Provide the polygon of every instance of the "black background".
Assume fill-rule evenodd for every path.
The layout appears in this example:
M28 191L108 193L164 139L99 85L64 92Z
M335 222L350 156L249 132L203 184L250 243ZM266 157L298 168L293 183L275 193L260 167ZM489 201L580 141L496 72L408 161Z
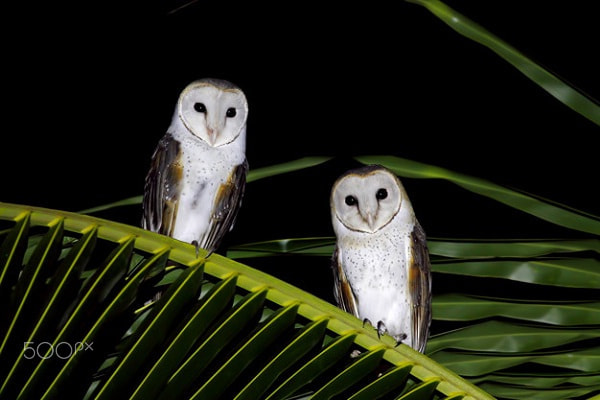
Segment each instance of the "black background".
M333 161L322 166L249 184L236 228L227 239L229 244L290 237L331 236L328 197L332 182L341 172L356 165L351 156L370 154L388 154L426 162L539 195L599 215L597 126L563 105L489 50L456 33L421 6L405 2L334 3L288 2L268 6L251 2L197 2L171 13L185 2L177 0L154 5L91 2L69 5L23 3L8 9L5 16L15 22L3 38L3 120L0 201L75 211L141 194L144 178L156 143L168 127L179 92L191 81L205 76L231 80L245 91L250 104L247 155L252 169L311 155L335 156ZM548 69L595 98L600 98L598 43L600 27L590 1L550 2L537 1L447 1L450 5L510 43ZM405 183L420 221L430 237L549 237L580 236L466 192L448 183L405 179ZM141 214L140 207L130 207L100 215L137 225Z

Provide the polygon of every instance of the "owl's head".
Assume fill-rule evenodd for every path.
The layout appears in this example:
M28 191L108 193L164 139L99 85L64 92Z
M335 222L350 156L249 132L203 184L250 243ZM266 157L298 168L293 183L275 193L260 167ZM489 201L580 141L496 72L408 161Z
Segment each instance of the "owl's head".
M396 175L382 166L372 165L347 171L340 176L333 185L330 202L331 206L332 218L337 220L347 228L353 231L373 233L378 231L392 221L403 205L404 199L409 204L403 187Z
M188 85L182 92L179 98L176 113L188 131L213 147L218 147L232 142L245 130L248 108L247 100L243 92L238 87L227 81L207 78L195 81Z

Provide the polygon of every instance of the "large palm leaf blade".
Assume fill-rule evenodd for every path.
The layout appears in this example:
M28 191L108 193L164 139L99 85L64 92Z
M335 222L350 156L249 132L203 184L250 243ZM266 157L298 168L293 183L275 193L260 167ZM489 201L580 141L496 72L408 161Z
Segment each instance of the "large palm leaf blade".
M491 396L424 356L403 345L397 347L390 337L378 339L373 330L363 327L360 321L333 306L273 277L218 255L205 259L196 257L194 247L138 228L72 213L0 203L0 294L5 305L2 311L0 360L1 376L0 399L115 399L209 399L224 398L247 399L283 399L306 394L315 399L343 398L362 399L391 398L458 398L487 399Z

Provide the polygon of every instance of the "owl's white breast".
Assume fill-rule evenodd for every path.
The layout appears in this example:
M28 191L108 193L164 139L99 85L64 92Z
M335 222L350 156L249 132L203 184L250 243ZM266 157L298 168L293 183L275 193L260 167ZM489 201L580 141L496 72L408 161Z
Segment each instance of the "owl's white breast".
M234 168L243 163L245 159L245 128L235 141L219 147L213 147L188 132L178 129L173 132L173 137L180 142L181 156L180 160L183 167L182 183L177 215L173 233L173 237L188 243L198 239L207 231L213 212L213 206L220 187L227 182Z
M380 230L374 233L359 232L350 230L339 223L334 225L337 235L343 269L357 299L359 318L368 319L375 325L379 321L383 321L389 333L393 335L404 333L408 335L406 342L411 344L410 331L410 298L408 290L408 265L411 255L412 232L414 227L414 215L411 208L409 213L400 213L395 216L394 220Z

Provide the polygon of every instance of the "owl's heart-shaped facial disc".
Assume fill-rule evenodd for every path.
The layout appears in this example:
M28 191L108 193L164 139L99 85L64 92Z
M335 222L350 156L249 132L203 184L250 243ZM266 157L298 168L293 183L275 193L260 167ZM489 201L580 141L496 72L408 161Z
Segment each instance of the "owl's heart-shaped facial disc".
M403 195L403 189L397 177L386 169L378 168L367 168L342 175L333 186L331 202L332 208L336 218L349 229L356 231L373 233L387 225L399 211L402 203Z

